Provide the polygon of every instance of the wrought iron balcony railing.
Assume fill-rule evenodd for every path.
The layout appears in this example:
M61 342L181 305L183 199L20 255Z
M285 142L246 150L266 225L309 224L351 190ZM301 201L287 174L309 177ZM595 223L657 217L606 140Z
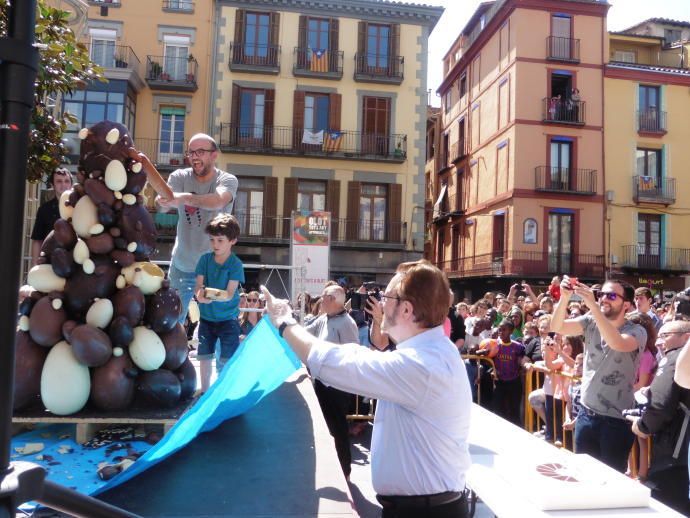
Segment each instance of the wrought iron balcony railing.
M343 73L344 51L338 51L334 52L327 49L316 49L295 47L293 52L294 56L293 72L294 76L317 77L332 79L338 79L342 78Z
M193 56L187 57L153 56L147 56L146 71L146 80L150 87L158 89L171 90L196 91L197 87L198 62Z
M648 109L639 110L637 114L638 132L661 133L665 133L667 129L666 120L666 111L661 111L655 108L646 108Z
M451 144L449 159L450 157L450 162L455 163L459 162L463 158L467 155L466 141L464 140L459 140Z
M262 72L267 73L278 73L280 64L280 57L281 49L280 45L269 45L249 44L241 42L232 42L230 45L229 69L233 70Z
M184 167L187 167L184 152L186 144L186 139L179 140L171 142L158 139L150 138L136 137L135 142L137 150L145 154L157 168L165 170L172 170Z
M690 270L690 249L680 248L668 248L650 244L639 244L635 245L624 245L622 257L619 266L628 268L644 270L657 270L683 272L687 274Z
M666 205L674 204L676 200L676 179L669 177L637 176L633 176L633 198L636 203L660 203Z
M535 190L539 191L556 192L585 195L594 195L597 191L597 177L596 170L584 169L576 169L565 167L559 167L539 166L535 168Z
M553 60L573 62L580 62L580 40L576 39L554 36L550 36L546 38L547 59Z
M547 97L542 100L543 108L543 122L552 122L583 125L586 120L586 103L583 101L576 101L569 99L561 99L557 97Z
M313 131L295 127L248 125L232 123L221 123L220 147L223 152L311 156L322 158L347 158L401 162L406 161L407 151L407 137L403 134L380 135L356 131L333 131L329 130Z
M546 276L567 274L584 278L602 279L604 272L604 256L593 254L562 254L547 252L506 251L501 254L494 253L466 256L440 262L436 265L451 277L515 276Z
M96 40L87 45L91 61L100 66L107 69L128 69L140 73L141 62L134 51L130 46L115 45L113 41L101 40Z
M194 2L190 0L163 0L162 6L164 11L176 12L180 12L190 14L194 12Z
M356 81L371 82L382 82L398 84L402 82L404 75L404 56L392 56L385 54L363 54L357 53L355 56L355 71L354 78Z

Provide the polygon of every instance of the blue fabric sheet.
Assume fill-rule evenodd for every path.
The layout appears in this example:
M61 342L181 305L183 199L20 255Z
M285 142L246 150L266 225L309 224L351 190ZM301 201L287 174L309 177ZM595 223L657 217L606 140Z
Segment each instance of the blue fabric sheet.
M256 405L266 396L281 385L300 365L300 361L266 318L263 318L242 343L236 354L229 360L214 384L156 445L152 447L146 443L132 442L132 447L139 451L151 448L129 468L107 482L101 481L95 472L100 461L112 462L112 457L122 453L117 452L105 457L106 446L95 450L88 450L77 444L70 435L70 425L40 429L13 437L12 448L24 446L28 442L43 442L46 447L43 452L21 458L45 466L49 480L65 485L83 493L95 495L129 480L184 447L200 434L212 430L228 419L242 414ZM73 453L58 453L60 446L73 448ZM52 456L52 461L41 460L41 454Z

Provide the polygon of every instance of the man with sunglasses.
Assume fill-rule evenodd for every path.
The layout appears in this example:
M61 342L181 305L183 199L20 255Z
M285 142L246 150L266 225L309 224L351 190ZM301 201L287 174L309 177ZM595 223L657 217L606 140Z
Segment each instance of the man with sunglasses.
M382 518L441 517L464 518L468 516L464 495L465 477L471 463L468 446L471 397L466 371L456 347L444 334L443 325L447 312L449 285L446 276L427 260L399 264L396 274L382 294L382 328L397 344L397 350L385 353L358 346L355 336L348 345L337 345L311 335L293 319L287 301L276 300L263 286L270 320L314 376L339 389L378 399L371 444L372 485L383 508Z
M621 472L626 471L628 454L635 438L628 424L621 412L633 406L633 386L641 355L645 347L647 335L643 327L626 320L625 316L634 306L634 288L628 284L617 280L609 280L602 287L597 301L591 288L565 275L561 284L561 298L555 309L551 323L551 330L564 335L585 335L585 361L581 389L583 409L576 422L574 440L576 452L589 454ZM568 302L574 293L579 295L590 310L588 314L572 319L566 319Z
M172 172L167 180L175 196L171 199L157 197L157 203L164 209L177 209L179 214L176 239L173 248L169 274L172 287L177 289L181 300L181 311L178 322L184 324L190 302L193 296L196 279L195 268L202 254L210 250L209 239L204 230L209 222L220 212L231 214L239 182L236 177L215 167L215 163L218 156L218 148L214 139L206 134L198 133L190 138L186 154L190 167Z

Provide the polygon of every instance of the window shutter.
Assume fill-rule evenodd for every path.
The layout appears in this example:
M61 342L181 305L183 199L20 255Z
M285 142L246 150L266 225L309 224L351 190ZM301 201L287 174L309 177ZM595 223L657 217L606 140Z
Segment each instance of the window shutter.
M327 191L325 209L331 213L332 222L331 225L331 242L339 239L339 213L340 191L340 180L327 180Z
M229 145L237 145L237 138L239 134L239 110L240 104L241 88L236 84L232 84L231 103L231 115L230 120L231 122L229 136Z
M389 184L389 224L388 241L395 243L400 243L402 238L402 185L398 184Z
M273 238L278 237L276 234L277 197L277 189L278 179L274 177L264 177L264 192L263 215L263 236L266 237Z
M283 234L285 238L290 238L290 220L292 212L297 208L297 200L298 178L285 178L284 191L283 218L285 218L283 228Z
M305 15L300 15L298 25L298 48L302 51L307 48L307 27L308 17Z
M280 13L276 12L271 12L269 20L270 30L270 45L278 46L279 42L279 27Z
M346 225L346 240L356 240L358 236L359 217L359 213L361 190L361 182L351 181L348 184L347 218Z
M274 109L275 89L264 89L264 119L263 140L265 147L272 147L273 128L274 120Z
M246 11L242 9L237 9L235 15L235 31L234 38L232 62L241 64L243 56L243 45L245 37L246 17Z
M335 131L340 131L341 127L341 102L342 98L341 94L335 93L330 93L329 96L329 129Z
M293 97L293 149L300 149L302 146L302 134L304 125L305 91L295 90Z
M330 30L329 37L329 72L335 72L338 70L339 50L339 19L335 18L329 18L329 25Z
M390 29L391 36L390 41L390 58L397 68L397 57L400 53L400 24L391 24ZM394 71L397 72L397 70Z
M367 29L368 25L367 22L361 21L358 24L358 29L357 52L358 60L356 64L356 70L360 70L360 67L364 66L366 62L366 43Z

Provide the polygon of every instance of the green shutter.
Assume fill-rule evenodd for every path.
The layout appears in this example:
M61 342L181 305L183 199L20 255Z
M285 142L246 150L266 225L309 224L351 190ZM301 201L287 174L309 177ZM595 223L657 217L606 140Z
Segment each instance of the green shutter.
M184 116L186 112L184 108L178 107L161 107L160 110L160 114L163 115L179 115Z

